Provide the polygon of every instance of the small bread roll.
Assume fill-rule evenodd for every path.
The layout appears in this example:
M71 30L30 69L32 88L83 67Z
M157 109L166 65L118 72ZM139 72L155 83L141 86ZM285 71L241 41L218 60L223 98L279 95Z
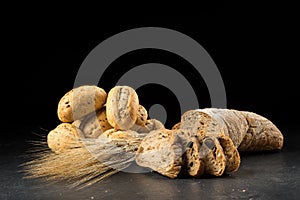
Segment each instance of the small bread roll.
M63 123L59 125L54 129L55 130L50 131L47 137L47 143L49 148L56 153L59 153L67 149L78 148L76 147L81 147L82 145L80 141L81 138L84 138L83 134L80 129L79 129L74 125L67 123Z
M72 122L76 120L81 119L88 114L101 108L105 103L107 95L105 91L101 88L94 86L84 85L86 86L81 86L73 89L67 93L61 98L59 102L57 111L58 117L62 122Z
M131 128L135 123L137 119L137 115L139 107L139 101L138 96L134 89L130 87L126 86L116 86L110 90L108 94L106 105L107 113L107 117L108 121L111 125L113 127L117 130L127 130Z

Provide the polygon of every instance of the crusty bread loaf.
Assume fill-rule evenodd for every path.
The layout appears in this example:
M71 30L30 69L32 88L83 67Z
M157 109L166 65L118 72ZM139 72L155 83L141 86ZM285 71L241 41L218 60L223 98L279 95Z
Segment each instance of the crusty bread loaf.
M216 176L220 176L224 173L226 165L226 158L224 154L223 149L220 144L217 138L215 137L208 137L204 138L203 143L200 150L200 157L203 158L204 168L204 173L209 174Z
M283 136L279 129L269 120L257 114L249 112L226 109L206 108L207 109L202 109L187 111L182 117L180 124L180 128L190 130L199 134L223 138L224 136L228 136L232 141L234 145L238 150L243 151L255 151L272 150L281 149L283 145Z
M105 106L104 106L95 113L92 113L84 118L81 122L79 127L82 131L86 138L96 138L101 134L107 130L113 128L109 123L107 119Z
M269 120L257 114L250 112L233 110L229 109L222 109L210 108L208 109L202 109L203 112L216 116L221 120L217 121L224 121L226 125L227 129L225 127L225 135L229 136L234 144L238 149L240 151L257 151L274 150L281 149L283 145L283 136L279 129Z
M111 126L118 130L129 130L135 123L137 119L137 114L139 106L139 100L137 94L133 88L126 86L116 86L110 90L107 97L106 108L108 122L112 125Z
M68 123L63 123L59 125L54 129L48 133L47 138L47 143L49 148L53 151L57 153L59 153L67 149L75 148L83 146L81 145L80 139L84 138L83 134L80 129L73 125Z
M181 169L182 159L182 149L179 137L170 130L164 129L160 129L162 130L151 131L142 141L138 149L136 156L136 163L140 166L150 168L153 170L171 178L176 178L179 173Z
M88 114L97 110L101 108L104 104L106 100L107 95L105 91L103 89L96 86L84 85L73 89L64 95L59 102L57 111L58 117L62 122L72 122L76 120L80 119Z
M243 115L246 119L248 123L249 127L241 143L238 148L241 151L255 151L276 150L281 149L283 146L283 136L279 129L269 120L257 114L251 112L241 111L240 114Z

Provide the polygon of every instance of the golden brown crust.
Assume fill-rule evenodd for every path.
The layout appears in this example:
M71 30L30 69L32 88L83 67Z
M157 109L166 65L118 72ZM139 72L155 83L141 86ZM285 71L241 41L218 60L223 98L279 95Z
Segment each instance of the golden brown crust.
M232 141L234 145L238 150L243 151L257 151L272 150L281 149L283 145L283 136L278 128L269 120L257 114L250 112L241 111L226 109L207 108L186 112L183 116L181 122L180 128L184 128L192 130L195 132L199 132L199 129L203 131L205 135L209 136L220 137L228 136Z
M135 123L137 119L137 114L139 106L139 102L138 97L134 89L130 87L126 86L116 86L110 90L108 94L106 105L107 111L107 118L112 127L119 130L127 130L131 128Z
M139 105L137 113L137 119L135 123L136 124L141 126L145 126L146 122L147 122L148 114L146 109L141 105Z
M71 124L67 123L63 123L59 125L53 130L48 133L47 140L48 147L53 151L57 153L59 153L67 149L75 148L83 146L81 145L80 139L84 138L83 133L78 128Z
M177 123L173 126L171 130L176 130L180 129L181 123L182 122L179 122Z
M62 122L72 122L76 120L81 119L88 114L97 110L101 108L104 104L106 100L107 95L105 91L103 89L96 86L84 85L73 89L68 92L61 98L59 102L57 111L58 117Z
M274 150L278 150L282 148L283 146L283 136L279 129L269 120L257 114L251 112L241 111L240 113L245 117L248 123L249 127L249 128L246 134L238 148L241 151L257 151Z

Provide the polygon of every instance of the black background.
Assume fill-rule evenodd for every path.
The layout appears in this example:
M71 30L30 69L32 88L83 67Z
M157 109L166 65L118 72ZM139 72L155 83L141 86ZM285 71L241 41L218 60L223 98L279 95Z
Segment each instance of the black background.
M3 136L0 143L9 143L18 138L30 138L37 129L52 130L59 122L56 115L56 110L59 99L69 90L73 87L76 74L83 60L94 47L109 37L122 31L138 27L153 26L169 28L183 33L193 38L203 46L213 59L220 71L225 85L227 96L227 107L236 109L253 111L270 119L281 129L299 124L299 78L297 70L299 66L299 43L296 13L292 12L287 13L259 11L242 11L233 12L220 8L204 12L200 11L197 15L183 16L148 16L140 15L129 17L98 16L93 21L76 18L70 16L59 18L52 16L22 14L6 20L2 26L2 35L1 94L1 117ZM134 55L124 59L124 63L130 64L140 62L154 55L146 52L142 56ZM198 92L203 93L202 107L210 106L206 88L202 85L203 80L199 80L200 88ZM170 66L178 64L169 57L161 57L162 61ZM120 61L114 67L122 67Z

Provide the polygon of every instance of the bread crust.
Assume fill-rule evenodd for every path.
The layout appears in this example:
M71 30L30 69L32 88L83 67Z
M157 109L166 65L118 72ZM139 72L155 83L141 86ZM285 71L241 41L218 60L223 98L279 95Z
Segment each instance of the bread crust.
M137 95L134 89L130 87L126 86L116 86L110 90L107 97L106 107L107 109L107 117L108 121L111 125L113 127L118 130L127 130L131 128L135 123L137 119L137 114L139 106L139 100Z
M137 119L135 123L136 124L141 126L145 126L146 122L147 122L148 114L147 110L141 105L139 105L137 112Z
M207 109L202 109L187 111L182 117L180 127L182 129L186 129L191 130L199 134L203 134L207 136L219 137L222 138L225 136L229 137L232 141L235 147L240 151L254 151L277 150L282 148L283 144L283 136L279 129L269 120L257 114L251 112L228 109L206 108Z
M54 129L48 133L47 138L47 143L49 148L56 153L59 153L67 149L77 148L82 146L82 144L79 140L84 138L84 136L80 129L73 125L68 123L61 123Z
M88 114L97 110L101 108L105 103L107 95L105 91L103 89L96 86L90 85L85 85L77 88L75 88L66 93L60 100L58 105L57 112L58 118L63 122L72 122L76 120L80 120L81 119Z
M242 111L239 113L244 116L248 123L249 127L242 142L241 143L238 148L241 151L258 151L273 150L277 150L282 149L284 140L283 136L279 129L269 120L264 117L261 116L252 112Z

